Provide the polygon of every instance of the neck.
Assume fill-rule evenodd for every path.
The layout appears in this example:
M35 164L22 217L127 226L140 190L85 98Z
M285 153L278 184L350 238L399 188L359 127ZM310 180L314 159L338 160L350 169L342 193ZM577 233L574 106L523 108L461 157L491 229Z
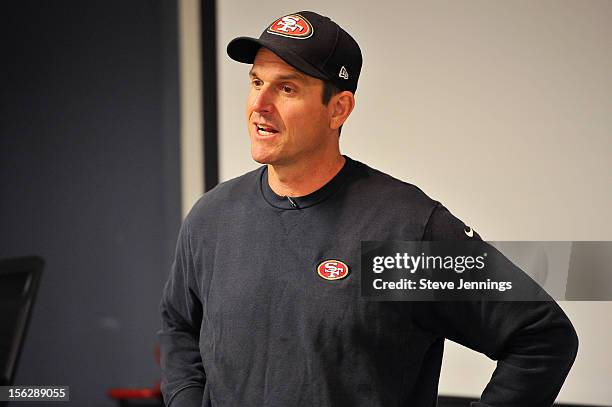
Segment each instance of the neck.
M338 153L333 159L322 160L298 165L284 166L268 164L268 182L272 190L278 195L282 196L299 197L307 195L319 189L331 180L342 168L346 160L343 156Z

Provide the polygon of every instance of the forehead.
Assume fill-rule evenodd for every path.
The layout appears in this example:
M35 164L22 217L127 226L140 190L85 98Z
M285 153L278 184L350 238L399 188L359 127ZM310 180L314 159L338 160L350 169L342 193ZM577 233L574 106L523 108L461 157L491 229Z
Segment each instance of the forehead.
M305 74L288 64L274 53L268 49L263 47L259 49L254 60L252 68L250 72L251 75L256 75L271 74L303 81L304 82L315 82L320 80Z

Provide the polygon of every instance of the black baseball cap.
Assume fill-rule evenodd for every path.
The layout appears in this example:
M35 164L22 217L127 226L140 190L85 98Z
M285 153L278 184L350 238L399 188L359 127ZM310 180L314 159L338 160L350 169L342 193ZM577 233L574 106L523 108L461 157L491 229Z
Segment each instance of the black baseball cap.
M278 18L263 31L259 38L243 37L237 37L230 42L227 47L227 53L233 59L239 62L252 64L260 47L264 47L272 51L291 66L308 75L325 80L329 80L341 90L345 90L355 93L362 64L362 58L361 51L356 41L337 24L329 18L310 11L303 11Z

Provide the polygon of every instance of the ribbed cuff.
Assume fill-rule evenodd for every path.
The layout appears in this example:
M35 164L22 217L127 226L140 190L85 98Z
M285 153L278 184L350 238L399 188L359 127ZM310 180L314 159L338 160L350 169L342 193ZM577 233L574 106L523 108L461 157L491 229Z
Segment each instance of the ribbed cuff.
M202 403L204 388L197 386L191 386L183 389L174 395L170 401L168 407L201 407Z

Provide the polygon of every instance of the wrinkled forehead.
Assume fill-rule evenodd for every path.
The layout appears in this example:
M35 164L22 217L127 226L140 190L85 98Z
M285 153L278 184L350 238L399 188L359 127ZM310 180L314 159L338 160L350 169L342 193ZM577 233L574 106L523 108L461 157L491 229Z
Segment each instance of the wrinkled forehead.
M251 69L249 73L252 76L265 73L270 73L272 72L283 77L304 81L304 82L319 81L319 79L315 78L300 71L287 63L273 52L266 48L262 47L258 51L256 55Z

